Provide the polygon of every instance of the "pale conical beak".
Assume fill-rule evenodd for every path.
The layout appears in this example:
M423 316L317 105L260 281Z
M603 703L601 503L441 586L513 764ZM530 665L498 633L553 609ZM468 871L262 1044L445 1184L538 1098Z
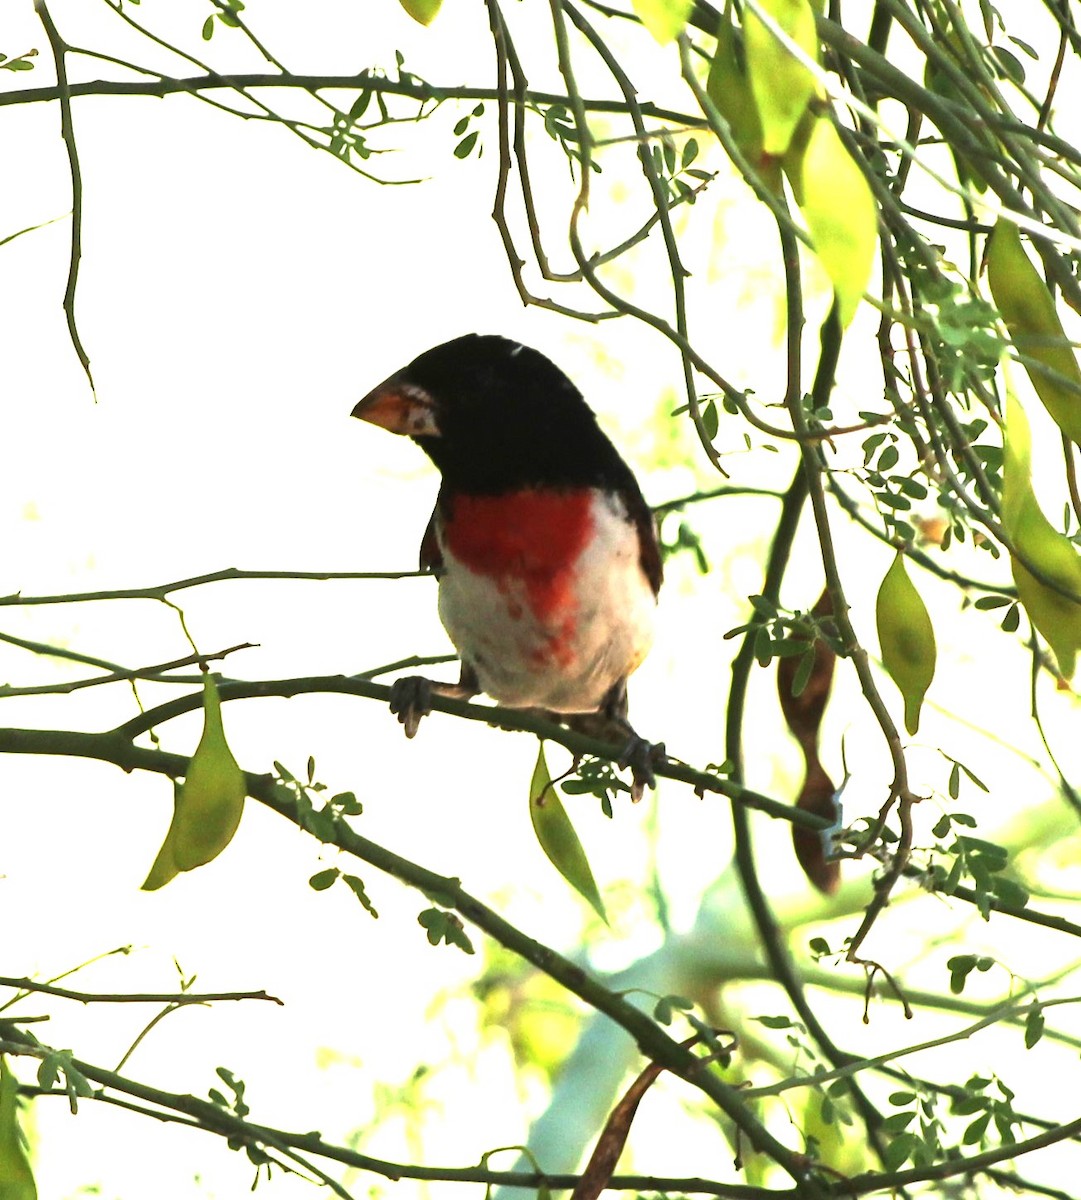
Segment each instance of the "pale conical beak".
M396 376L392 376L367 394L352 410L352 416L381 427L396 434L414 437L439 437L440 432L436 419L433 400L429 393L417 385L408 383Z

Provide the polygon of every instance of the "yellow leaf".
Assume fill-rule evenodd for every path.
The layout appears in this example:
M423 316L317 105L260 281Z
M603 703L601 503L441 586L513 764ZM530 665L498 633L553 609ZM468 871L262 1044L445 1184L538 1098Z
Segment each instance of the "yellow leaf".
M245 778L226 741L222 724L220 699L214 679L208 673L204 675L204 729L196 750L190 761L184 781L175 794L173 818L161 849L143 886L143 890L157 890L181 871L187 871L210 862L222 852L233 838L241 818L246 791Z
M595 910L607 923L606 911L585 853L556 790L552 784L544 753L544 745L541 741L530 787L530 814L536 836L543 851L562 876Z
M1081 444L1081 375L1075 354L1066 337L1051 294L1023 248L1017 227L1001 217L992 231L987 248L988 280L992 296L1003 318L1037 394L1060 429L1074 442ZM1023 359L1036 360L1032 366Z
M905 728L913 736L918 730L920 711L925 694L934 676L936 661L936 646L933 628L924 602L907 574L903 553L899 551L883 580L877 596L876 617L883 664L902 694L905 707Z
M814 118L799 160L799 186L794 189L817 254L835 289L842 328L850 322L869 283L877 244L877 205L863 170L848 152L831 120L826 115Z
M37 1191L18 1121L18 1081L9 1069L5 1057L0 1055L0 1200L37 1200Z
M685 28L694 0L632 0L632 8L646 28L659 43L666 44L679 35Z
M426 26L432 22L440 9L442 0L400 0L401 6L413 19Z
M811 98L820 93L820 87L811 71L789 51L759 17L747 9L744 24L744 40L748 74L763 133L763 148L766 153L779 156L785 152ZM817 63L819 51L814 12L807 0L759 0L760 6L789 38Z
M761 123L744 64L737 52L736 35L730 7L722 19L717 38L717 46L711 63L706 86L707 94L728 125L739 149L752 165L760 169L763 165L763 136Z
M1012 572L1019 597L1034 626L1052 648L1063 676L1068 680L1074 674L1078 652L1081 648L1081 605L1059 590L1081 597L1081 560L1072 542L1052 526L1038 504L1031 483L1031 437L1026 415L1016 396L1007 388L1007 417L1004 444L1002 521L1017 554L1011 557ZM1039 574L1029 570L1026 563Z

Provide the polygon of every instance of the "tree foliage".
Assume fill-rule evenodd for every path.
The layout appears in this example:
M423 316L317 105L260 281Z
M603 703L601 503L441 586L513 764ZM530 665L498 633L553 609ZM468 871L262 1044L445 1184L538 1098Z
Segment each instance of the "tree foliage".
M493 227L521 302L604 332L607 322L635 323L679 358L681 391L672 420L690 423L712 483L657 507L666 549L708 568L699 525L751 493L779 504L760 584L729 637L734 655L713 763L661 762L657 776L731 808L736 853L688 932L672 929L654 896L659 950L616 976L578 958L539 942L461 884L364 837L354 792L328 793L314 771L244 772L225 739L232 709L255 697L330 694L386 702L383 672L276 679L210 678L240 646L135 668L3 632L8 644L85 665L87 676L59 684L5 685L6 699L158 683L179 694L97 732L31 722L0 730L0 753L90 758L175 782L176 819L146 886L156 887L218 855L236 831L242 792L348 863L318 870L310 887L351 893L358 923L374 918L370 867L424 894L418 920L432 946L481 953L481 989L506 982L581 1006L578 1046L537 1130L558 1129L559 1162L536 1145L511 1169L454 1165L380 1160L318 1134L257 1123L243 1081L221 1067L203 1099L171 1092L53 1045L31 1019L40 1002L185 1004L271 1001L264 993L93 994L12 976L0 1017L0 1196L26 1200L36 1194L20 1128L26 1104L114 1105L208 1131L250 1159L258 1180L295 1171L344 1196L341 1167L393 1178L665 1195L842 1197L878 1193L1066 1196L1081 1123L1057 1088L1019 1097L1005 1049L974 1066L944 1053L993 1029L1051 1063L1072 1062L1070 940L1081 933L1073 900L1050 883L1045 866L1081 811L1062 714L1077 718L1070 683L1081 638L1081 498L1075 473L1081 381L1071 338L1081 300L1077 266L1081 161L1072 124L1081 40L1066 0L1000 8L986 0L728 0L638 0L624 9L594 0L483 4L494 71L482 79L421 78L400 54L351 75L297 74L260 35L258 6L215 0L179 42L161 33L154 4L103 0L141 59L71 42L58 6L38 0L41 44L7 57L0 106L49 105L63 137L72 186L70 257L63 301L72 350L94 388L79 285L84 218L78 114L85 97L191 97L230 119L272 124L355 174L357 187L423 186L410 154L425 125L441 131L447 162L494 162ZM575 772L552 783L542 756L532 789L538 832L560 869L603 912L589 864L557 796L593 796L610 816L626 797L615 748L529 715L436 698L440 712L535 734L575 755ZM729 240L769 214L760 256L783 305L780 387L717 328L702 232L734 177L742 199L725 217ZM1001 783L963 753L937 694L946 650L983 687L1030 696L1030 721L1043 750L1008 786L1017 819L997 829L983 801ZM619 1173L622 1146L649 1117L638 1105L661 1073L676 1078L687 1124L714 1122L733 1153L708 1177ZM328 578L326 573L227 571L122 590L0 597L2 608L148 601L177 609L192 590L233 588L245 577ZM836 998L852 994L937 1020L928 1036L896 1048L854 1049ZM790 825L800 864L826 898L781 914L767 892L763 831ZM758 755L788 733L803 750L803 787L776 795ZM168 750L170 721L205 707L206 733L193 759ZM569 1086L596 1092L604 1117L563 1130L559 1109ZM1019 930L1052 938L1039 978L1010 968ZM835 688L856 705L845 721L870 748L850 769L844 731L823 718ZM763 668L776 673L781 699L764 734L748 693ZM401 0L408 14L431 28L465 20L464 6ZM221 826L202 840L184 822L196 806ZM534 88L523 64L542 52L552 84ZM768 978L770 1012L740 986ZM203 57L206 42L238 67L214 70ZM159 63L164 50L188 65L182 77ZM787 472L784 487L760 486L778 468ZM504 1024L527 1024L512 999ZM254 51L264 69L240 69Z

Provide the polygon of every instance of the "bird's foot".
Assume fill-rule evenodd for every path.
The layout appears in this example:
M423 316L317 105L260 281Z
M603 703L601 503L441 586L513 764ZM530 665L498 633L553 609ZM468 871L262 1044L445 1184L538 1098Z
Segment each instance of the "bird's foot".
M403 726L407 738L413 739L422 719L432 711L432 682L422 676L408 676L394 681L391 686L389 707Z
M654 791L657 785L654 770L654 764L662 762L665 757L665 748L663 743L651 743L633 732L623 750L617 764L621 769L630 768L632 773L632 780L630 793L632 804L640 801L647 787Z

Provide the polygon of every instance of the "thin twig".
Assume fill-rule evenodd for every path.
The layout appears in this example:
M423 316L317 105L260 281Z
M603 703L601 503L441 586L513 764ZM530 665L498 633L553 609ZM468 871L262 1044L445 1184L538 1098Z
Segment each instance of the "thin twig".
M63 302L63 307L70 339L89 384L92 395L96 397L96 393L89 359L82 342L76 320L75 303L82 249L83 190L81 170L71 113L71 92L68 81L66 59L69 48L59 34L48 10L45 0L35 0L35 8L44 27L53 57L57 79L57 89L61 115L61 134L67 152L72 194L72 225L68 273Z

